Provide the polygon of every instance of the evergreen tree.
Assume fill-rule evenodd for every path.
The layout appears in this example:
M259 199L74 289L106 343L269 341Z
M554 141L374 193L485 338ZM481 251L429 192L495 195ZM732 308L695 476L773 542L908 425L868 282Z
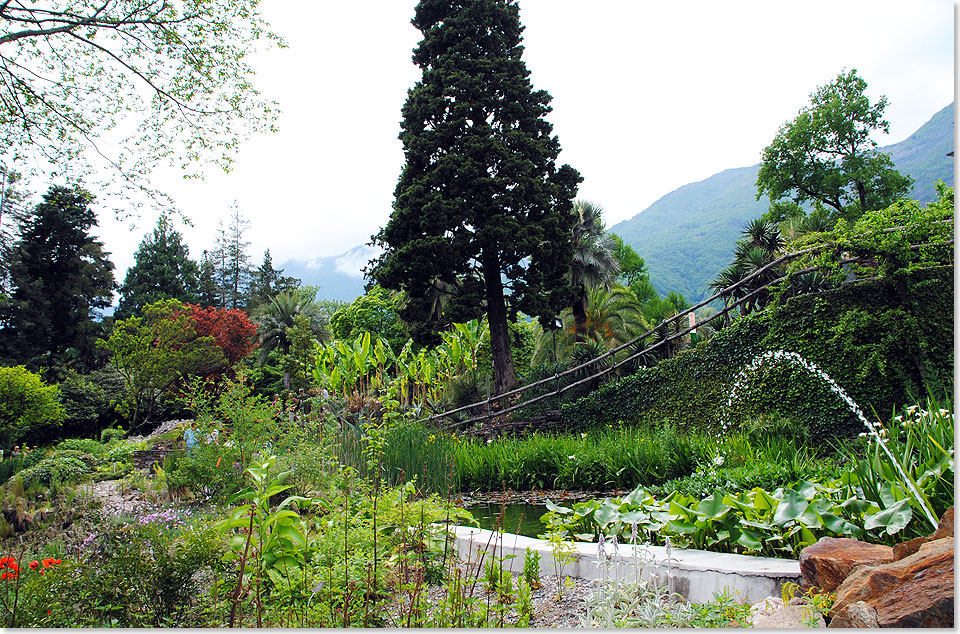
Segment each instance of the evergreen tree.
M241 215L238 204L235 200L231 205L229 218L226 227L221 221L215 254L219 262L216 279L221 291L221 305L227 308L236 309L245 309L248 285L251 277L251 266L248 251L250 242L244 240L244 236L251 223Z
M283 269L274 269L269 249L264 252L263 263L253 273L249 284L247 306L249 310L253 311L258 307L268 303L279 293L286 290L294 290L300 287L301 281L295 277L283 276Z
M198 286L197 290L198 302L201 306L208 307L219 307L223 306L222 299L222 293L217 281L217 264L216 255L207 250L203 250L198 275Z
M187 247L183 243L181 234L173 228L169 218L162 214L152 234L145 236L136 252L134 265L128 270L120 292L122 296L116 314L116 319L124 319L140 312L143 307L162 299L176 299L186 303L195 303L198 298L198 280L199 270L197 264L189 258Z
M52 367L66 357L79 362L91 360L98 327L93 320L93 310L110 306L114 287L113 266L101 243L90 235L89 230L98 223L90 206L95 198L83 189L54 186L44 195L43 202L24 218L19 229L20 236L11 253L10 272L12 292L0 315L0 352L5 357L33 367Z
M369 273L384 288L404 291L408 298L400 312L420 344L439 342L431 288L452 288L451 299L444 307L444 318L462 323L487 313L496 391L503 391L517 383L511 356L508 317L521 311L546 323L573 299L566 277L572 256L571 231L574 218L570 211L581 176L572 167L555 165L561 147L544 115L550 112L548 92L533 90L522 55L519 9L515 0L420 0L412 24L424 34L412 58L422 70L422 79L410 90L404 107L401 135L406 161L395 192L394 210L386 227L372 240L385 249Z

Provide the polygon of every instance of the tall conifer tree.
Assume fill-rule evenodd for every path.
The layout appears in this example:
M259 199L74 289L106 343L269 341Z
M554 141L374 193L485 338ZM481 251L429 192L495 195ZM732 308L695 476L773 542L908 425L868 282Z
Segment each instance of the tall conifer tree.
M22 220L19 238L11 253L10 273L12 292L0 315L0 355L17 363L25 363L34 368L50 368L69 359L73 362L91 361L97 325L93 320L93 310L110 306L114 287L113 266L101 243L90 235L90 229L97 224L95 214L90 206L95 198L83 189L57 186L50 188L39 205Z
M219 260L219 266L217 272L217 280L222 292L222 306L233 309L245 309L248 288L252 271L248 250L251 243L243 238L251 223L241 214L238 203L235 201L231 204L229 220L225 227L221 221L217 247L215 252Z
M514 0L420 0L412 23L424 34L412 58L422 70L422 79L410 90L404 108L401 135L406 161L395 192L394 210L386 227L372 239L384 249L370 273L384 288L404 290L408 297L400 316L412 325L414 337L422 343L437 343L438 317L433 310L435 288L454 289L441 317L462 322L486 313L489 322L496 391L502 392L517 383L511 357L507 317L520 311L547 321L572 299L565 276L571 261L571 208L581 176L569 165L555 165L561 147L545 117L550 112L548 92L534 91L522 57L520 11Z
M195 303L197 299L199 269L196 263L189 258L188 250L180 233L174 229L169 219L162 215L151 235L145 236L135 254L135 264L128 270L120 290L122 296L115 316L120 320L139 312L143 307L162 299L176 299L185 303Z

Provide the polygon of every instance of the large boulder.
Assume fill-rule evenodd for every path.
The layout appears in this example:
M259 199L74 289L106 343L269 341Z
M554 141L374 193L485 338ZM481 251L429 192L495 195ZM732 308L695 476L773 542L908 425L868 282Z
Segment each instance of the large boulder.
M843 615L848 606L861 602L876 608L879 627L929 627L952 628L954 623L954 544L952 538L943 538L921 545L918 552L898 561L872 566L868 565L859 567L850 574L837 589L837 598L833 606L834 614Z
M802 549L799 561L804 587L817 587L827 591L836 590L844 580L857 566L882 564L894 561L893 549L888 546L870 544L854 539L824 537L815 544Z

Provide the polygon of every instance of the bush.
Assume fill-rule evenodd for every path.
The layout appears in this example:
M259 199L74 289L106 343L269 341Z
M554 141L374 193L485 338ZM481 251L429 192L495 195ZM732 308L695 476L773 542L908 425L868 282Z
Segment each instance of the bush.
M218 570L223 546L218 532L205 520L196 521L179 513L168 511L142 517L131 523L103 527L86 545L79 558L65 558L62 564L26 581L21 589L21 604L17 625L47 627L145 627L210 625L196 622L196 609L193 605L201 594L201 581L204 571Z
M105 444L115 440L122 439L126 432L122 429L116 428L109 428L102 430L100 437L101 442Z
M15 443L24 440L34 444L54 427L59 426L64 418L64 412L59 400L59 389L55 386L49 386L44 383L39 375L29 371L23 366L0 368L0 445L9 448Z
M85 375L71 371L60 385L61 401L65 411L64 433L79 436L95 436L100 427L116 423L121 418L116 410L117 403L122 402L125 394L122 376L111 367Z
M98 441L88 438L71 438L60 442L56 447L56 452L68 451L73 450L97 456L103 456L106 452L106 447Z
M224 501L243 486L242 466L240 452L236 447L226 447L221 445L200 443L192 450L170 454L165 465L170 488L176 490L184 490L199 498L207 498L218 501Z
M90 467L76 452L62 452L45 458L33 466L22 470L19 474L23 481L24 488L28 488L35 484L41 484L45 486L49 486L54 483L64 483L78 480L82 476L90 473Z

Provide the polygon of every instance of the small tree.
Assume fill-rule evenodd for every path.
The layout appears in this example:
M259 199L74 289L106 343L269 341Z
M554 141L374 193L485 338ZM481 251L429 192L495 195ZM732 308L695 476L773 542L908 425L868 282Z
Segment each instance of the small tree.
M0 446L8 448L21 438L28 437L40 431L43 427L61 424L64 418L64 411L59 400L59 389L55 386L49 386L44 383L39 375L31 372L23 366L0 367L0 439Z
M162 300L145 307L141 316L118 321L108 341L99 340L98 344L111 354L113 364L123 377L127 388L127 394L123 409L134 427L157 412L157 407L163 395L188 375L207 375L225 366L225 356L212 336L198 336L196 322L185 305L176 300Z
M767 193L773 203L790 197L797 205L778 207L778 214L802 214L801 204L812 201L830 208L834 218L843 217L852 221L865 211L885 208L910 191L913 180L895 170L889 155L874 151L877 143L869 137L875 131L889 132L889 123L882 118L888 100L883 96L873 106L865 93L867 85L854 69L840 74L835 80L812 93L810 106L802 109L794 120L783 125L772 143L764 151L757 182L758 198ZM770 220L779 221L785 218L774 216Z

